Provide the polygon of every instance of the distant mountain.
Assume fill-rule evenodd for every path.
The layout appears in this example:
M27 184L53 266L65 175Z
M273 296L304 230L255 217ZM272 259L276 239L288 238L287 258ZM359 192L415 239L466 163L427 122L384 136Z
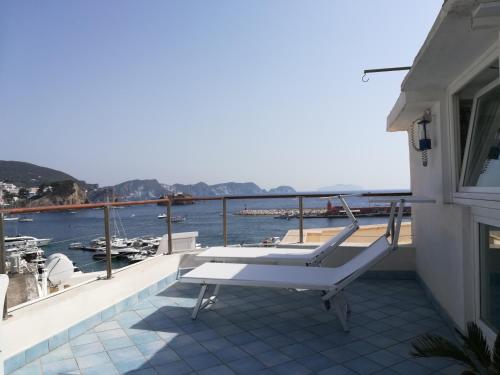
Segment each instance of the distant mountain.
M171 185L159 183L155 178L148 180L133 180L124 182L114 186L103 187L90 192L88 196L90 201L121 200L141 200L154 199L172 193L182 193L197 196L213 196L236 195L255 195L264 194L268 192L252 182L240 183L232 182L209 185L203 182L192 184L175 184ZM295 192L294 188L287 186L282 186L269 190L270 193L278 193L282 194Z
M136 201L141 200L156 199L166 194L167 190L155 179L149 179L141 180L137 179L128 181L112 186L102 187L89 192L88 199L93 202L97 202L109 200L123 200Z
M273 194L292 194L296 193L295 189L293 187L284 185L282 186L277 186L279 187L269 189L268 193Z
M358 185L344 184L338 184L330 186L322 187L317 190L320 192L342 192L359 191L363 190L363 187Z
M79 180L68 174L54 169L48 168L25 162L15 161L8 161L0 160L0 181L12 183L20 187L38 187L43 183L48 184L53 182L66 181L72 181L78 183L83 188L88 190L97 188L97 184L88 184L84 181Z
M265 193L266 191L254 183L251 182L241 183L232 182L209 185L203 182L199 182L199 183L187 185L183 184L176 184L168 186L168 190L172 192L181 192L196 196L212 196L235 195L256 195Z
M58 187L63 186L68 189L62 195L57 188L55 194L43 197L59 203L67 199L71 200L84 199L95 202L110 200L133 200L131 201L154 199L172 193L182 193L197 196L251 195L256 195L268 193L279 194L290 194L296 192L291 186L281 186L267 190L261 188L253 182L230 182L211 185L201 182L194 184L162 184L155 179L131 180L112 186L100 187L96 184L89 184L66 173L57 170L19 161L0 161L0 181L12 183L20 187L38 187L43 184L47 186L56 183ZM67 182L75 182L80 188L74 188ZM86 196L82 195L86 191Z

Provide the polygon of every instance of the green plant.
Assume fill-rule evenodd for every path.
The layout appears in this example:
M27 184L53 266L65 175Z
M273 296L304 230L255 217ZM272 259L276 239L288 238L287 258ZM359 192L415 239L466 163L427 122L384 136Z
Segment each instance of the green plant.
M456 330L461 342L461 347L457 345L445 338L437 335L427 334L420 336L412 342L413 350L411 354L416 357L426 358L435 357L442 357L456 360L462 364L467 369L462 372L462 375L482 374L493 375L500 375L500 340L498 335L491 350L481 330L476 323L470 321L467 325L465 335Z

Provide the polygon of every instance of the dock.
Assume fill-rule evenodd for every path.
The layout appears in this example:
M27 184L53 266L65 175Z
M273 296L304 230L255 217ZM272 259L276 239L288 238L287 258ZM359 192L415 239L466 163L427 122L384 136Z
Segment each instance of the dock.
M300 212L298 208L294 208L292 209L245 209L235 212L234 215L247 216L271 216L280 219L290 219L299 218ZM303 215L304 219L311 218L346 218L347 216L344 210L335 207L330 209L326 208L303 208ZM356 217L384 217L390 215L390 206L374 206L372 207L366 207L352 208L351 210ZM411 207L405 207L403 213L406 216L411 215Z

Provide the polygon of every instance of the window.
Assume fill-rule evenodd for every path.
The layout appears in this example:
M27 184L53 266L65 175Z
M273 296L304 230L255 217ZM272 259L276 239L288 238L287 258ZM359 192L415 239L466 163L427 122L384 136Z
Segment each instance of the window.
M478 94L474 100L474 107L473 112L472 125L469 130L467 155L463 185L473 187L500 187L500 86L498 81L495 81L493 85L489 85Z
M480 244L480 257L480 311L481 319L492 328L497 333L500 329L500 228L494 226L483 224L479 224Z

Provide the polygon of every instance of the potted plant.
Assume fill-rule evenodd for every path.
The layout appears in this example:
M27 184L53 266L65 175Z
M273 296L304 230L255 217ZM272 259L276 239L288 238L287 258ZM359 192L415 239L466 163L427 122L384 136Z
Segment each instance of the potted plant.
M481 330L476 323L470 321L467 325L465 335L456 329L460 342L460 346L441 336L431 334L427 334L420 336L412 342L413 351L410 353L415 357L424 358L439 357L452 359L463 365L467 369L462 372L462 375L482 374L493 375L500 375L500 340L497 335L493 348L490 348Z

